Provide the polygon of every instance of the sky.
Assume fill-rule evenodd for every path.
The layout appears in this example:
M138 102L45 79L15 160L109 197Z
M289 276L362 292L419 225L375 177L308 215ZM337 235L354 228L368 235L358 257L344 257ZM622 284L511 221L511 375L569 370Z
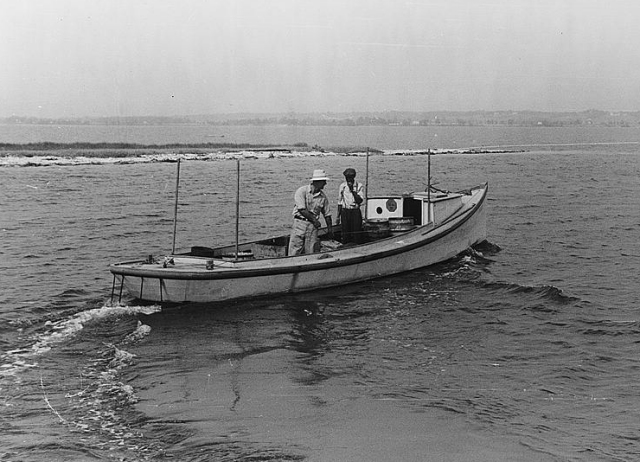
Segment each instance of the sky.
M503 111L507 110L568 111L598 110L640 111L640 0L117 0L0 0L0 116L44 117L167 116L238 113L323 113L396 111Z

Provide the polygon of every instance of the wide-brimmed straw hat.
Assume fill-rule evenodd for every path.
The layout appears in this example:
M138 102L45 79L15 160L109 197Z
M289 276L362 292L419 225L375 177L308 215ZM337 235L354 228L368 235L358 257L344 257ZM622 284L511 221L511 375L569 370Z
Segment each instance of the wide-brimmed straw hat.
M315 171L314 169L313 175L311 179L312 183L314 181L320 181L324 180L325 181L329 179L327 176L325 171L320 169L316 169Z

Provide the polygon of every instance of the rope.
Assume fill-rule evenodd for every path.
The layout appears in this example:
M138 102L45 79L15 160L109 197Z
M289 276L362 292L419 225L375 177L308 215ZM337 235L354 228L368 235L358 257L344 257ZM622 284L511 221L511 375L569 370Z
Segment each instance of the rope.
M59 419L61 423L66 424L67 422L59 413L56 409L54 409L49 400L46 391L44 387L43 378L41 374L40 380L41 388L42 388L43 396L45 402L49 408Z

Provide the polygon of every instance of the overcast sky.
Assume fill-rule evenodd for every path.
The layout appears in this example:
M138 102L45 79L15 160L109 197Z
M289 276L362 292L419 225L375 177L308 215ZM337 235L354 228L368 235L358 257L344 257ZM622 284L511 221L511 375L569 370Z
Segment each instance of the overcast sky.
M588 109L640 110L640 0L139 0L0 0L0 116L72 117L93 116L174 115L251 112L340 112L397 110L420 111L512 110L579 111Z

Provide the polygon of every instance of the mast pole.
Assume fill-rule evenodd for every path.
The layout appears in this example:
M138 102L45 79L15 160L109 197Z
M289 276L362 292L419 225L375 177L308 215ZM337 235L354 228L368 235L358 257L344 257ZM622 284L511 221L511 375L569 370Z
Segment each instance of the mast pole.
M237 172L236 205L236 228L235 235L236 239L235 246L235 260L238 261L239 247L239 214L240 192L240 159L237 159Z
M177 166L176 186L175 193L174 216L173 240L172 243L172 254L176 253L175 252L176 239L177 225L177 218L179 191L180 171L180 167L181 159L178 157Z
M366 160L365 181L365 213L367 213L367 209L366 208L368 200L369 194L368 196L369 175L369 147L367 147L366 156Z
M431 199L431 150L429 149L427 150L428 160L428 184L427 188L428 204L428 212L427 223L431 223L431 206L432 208Z

